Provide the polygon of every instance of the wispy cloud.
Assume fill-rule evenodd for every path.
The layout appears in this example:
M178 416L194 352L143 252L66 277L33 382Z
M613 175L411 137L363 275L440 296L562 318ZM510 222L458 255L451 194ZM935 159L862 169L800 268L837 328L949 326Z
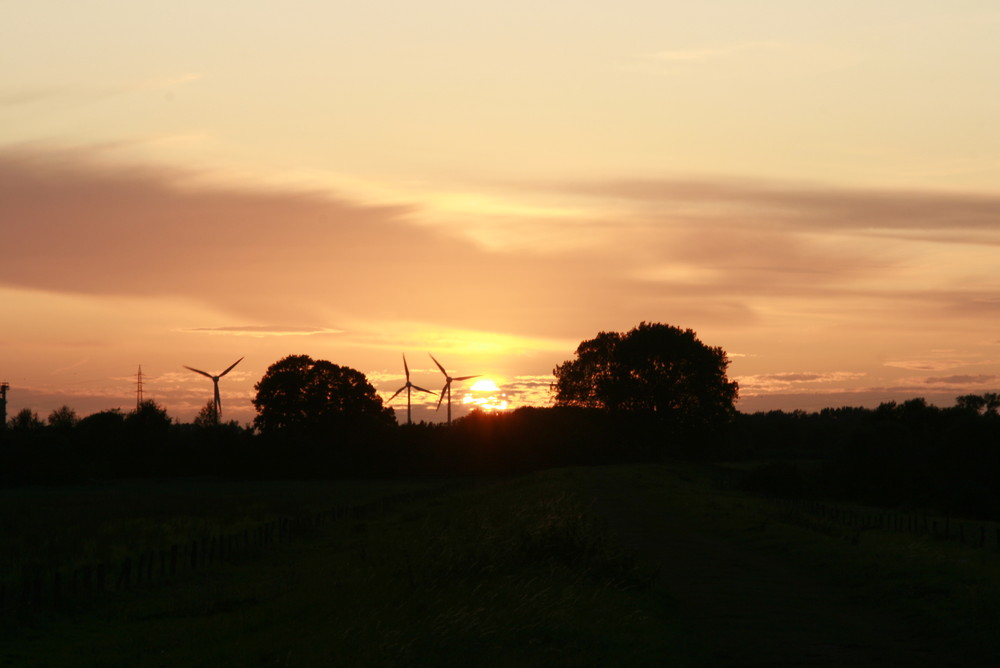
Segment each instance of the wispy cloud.
M565 310L584 308L590 300L582 290L602 284L601 276L589 274L590 266L569 258L554 269L551 255L524 256L510 251L490 250L447 228L418 223L416 204L366 205L326 192L274 188L205 186L190 173L151 166L110 164L92 150L0 149L0 199L5 219L13 221L0 254L0 284L17 288L77 294L183 298L205 303L243 320L273 322L310 320L323 329L340 329L333 322L433 322L434 331L421 339L447 345L450 330L519 334L528 331L544 336L569 331ZM507 345L510 341L485 341L479 334L468 341L469 346ZM529 324L522 315L535 314Z
M129 94L150 91L172 90L201 79L202 75L195 73L183 73L118 84L100 85L84 85L65 83L59 83L47 85L23 84L17 85L8 85L0 89L0 108L17 108L39 103L51 102L76 103L107 99Z
M133 88L141 90L158 90L175 88L201 79L203 75L196 73L183 73L176 75L171 75L147 79L134 84Z
M543 406L552 404L554 399L551 387L555 379L553 375L518 375L503 384L502 388L508 397L513 408L521 406Z
M990 253L1000 242L1000 197L982 194L874 191L725 179L522 184L526 202L566 200L557 217L528 204L505 211L521 218L517 233L531 246L477 243L465 229L494 222L469 213L462 227L426 223L433 203L365 204L326 191L206 185L191 174L154 167L108 165L89 151L48 151L25 148L0 150L0 195L5 220L13 221L0 252L0 284L14 288L99 296L174 297L209 305L222 322L266 323L187 327L191 333L253 337L339 336L338 342L395 350L455 350L471 359L493 355L570 354L576 342L603 329L623 329L645 320L747 328L779 309L791 323L818 316L848 323L920 316L927 322L968 322L996 312L998 281ZM953 244L926 241L915 249L891 241L916 238L971 242L980 254L935 260Z
M992 364L995 361L991 359L976 359L965 357L967 358L932 358L897 360L889 360L884 363L884 366L916 371L944 371L968 366Z
M923 381L925 385L939 386L937 385L966 387L971 386L983 386L996 385L1000 380L1000 376L992 374L981 374L977 375L955 375L939 377L931 377L927 378Z
M88 359L82 359L68 365L50 371L50 375L54 376L63 374L73 370L81 368L86 366L90 360Z
M707 223L736 219L769 228L861 233L927 240L1000 245L1000 196L994 194L841 188L753 181L742 179L716 179L712 180L635 180L566 184L563 188L581 195L612 200L624 204L640 205L648 215L669 216L676 220Z
M769 50L781 47L781 43L770 41L752 41L718 47L683 49L670 49L644 54L643 58L651 60L671 62L696 62L728 57L751 51Z
M302 336L335 335L343 334L344 330L320 327L270 326L254 325L241 326L204 327L181 330L186 332L222 335L260 337L281 336Z
M57 86L23 86L9 87L0 90L0 107L18 107L44 101L64 95L67 91L67 87Z
M837 372L784 372L769 374L735 376L735 380L739 383L741 396L748 397L776 393L782 393L792 391L815 391L815 384L833 384L859 380L868 375L862 372L844 371Z

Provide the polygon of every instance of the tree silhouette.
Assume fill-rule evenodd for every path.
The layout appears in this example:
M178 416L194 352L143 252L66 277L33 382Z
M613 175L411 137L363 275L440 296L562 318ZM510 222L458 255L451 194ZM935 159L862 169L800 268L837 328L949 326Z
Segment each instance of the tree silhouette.
M49 426L58 429L70 429L78 424L79 419L75 411L67 405L66 405L52 411L49 415L47 419Z
M126 415L124 420L126 428L134 435L144 436L164 435L170 427L172 420L168 415L166 410L153 400L145 400L140 403L137 408Z
M37 413L29 408L24 408L18 412L15 416L10 419L9 425L12 429L22 431L33 431L41 428L45 425L40 419Z
M253 402L258 414L254 420L254 426L262 433L289 433L314 436L329 436L345 430L352 431L359 428L385 426L395 424L393 409L384 406L375 389L361 372L323 360L314 360L306 355L291 355L272 364L254 388L256 392Z
M992 415L997 415L1000 404L1000 394L996 393L986 393L982 395L969 394L956 397L956 408L973 413Z
M199 411L194 420L193 424L198 427L207 428L218 425L218 414L216 408L215 400L209 400Z
M736 383L728 380L726 374L729 361L723 348L707 346L699 340L693 331L662 324L643 323L626 333L602 332L578 346L575 358L557 366L554 371L556 381L553 386L556 405L596 408L612 412L627 412L652 416L677 425L695 427L727 420L734 414L738 388Z
M956 397L956 407L962 410L977 414L981 413L985 410L987 403L986 399L979 395L969 394Z
M83 418L77 423L77 430L82 440L89 442L96 446L116 442L120 439L123 432L126 418L125 414L119 409L115 408L94 413Z

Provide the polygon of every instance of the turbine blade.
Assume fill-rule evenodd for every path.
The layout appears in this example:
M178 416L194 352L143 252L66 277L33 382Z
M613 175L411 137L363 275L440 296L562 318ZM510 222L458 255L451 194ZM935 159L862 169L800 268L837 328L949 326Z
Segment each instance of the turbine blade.
M408 366L406 361L405 352L402 356L403 358L405 374L406 376L407 382L409 382L409 375L410 377Z
M475 378L480 376L478 373L477 375L473 375L461 377L454 378L451 380L457 381L461 381L470 379Z
M403 390L407 388L406 384L404 386L398 389L386 402L387 403L391 402L394 398L400 394Z
M435 359L433 355L429 353L430 356L435 363L441 371L443 375L444 375L447 379L448 375L445 369L438 360Z
M214 384L214 398L217 409L221 406L221 401L218 383L217 380Z
M415 385L411 385L413 389L427 393L433 394L436 395L437 393L417 386Z
M443 389L442 391L437 404L436 410L439 410L443 401L445 392Z
M202 375L206 377L214 379L212 375L204 371L187 366L183 367L186 368L192 371Z
M235 362L219 375L220 378L230 372L244 357L241 357L240 359Z

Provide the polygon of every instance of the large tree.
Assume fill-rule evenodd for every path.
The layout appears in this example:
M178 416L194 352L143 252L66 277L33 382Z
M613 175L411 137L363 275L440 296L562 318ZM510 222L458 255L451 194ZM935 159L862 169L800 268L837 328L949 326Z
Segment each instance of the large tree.
M643 323L626 333L602 332L578 346L575 358L557 366L554 371L556 381L553 386L557 405L596 408L614 412L629 412L655 416L678 425L694 427L708 425L729 419L733 415L738 391L737 383L728 380L726 373L729 361L722 347L710 347L701 342L691 329L683 330L669 325Z
M253 402L258 414L254 420L254 426L263 433L285 433L314 436L333 436L340 432L395 424L395 417L391 408L384 406L375 389L361 372L323 360L314 360L306 355L291 355L272 364L255 387L256 393Z

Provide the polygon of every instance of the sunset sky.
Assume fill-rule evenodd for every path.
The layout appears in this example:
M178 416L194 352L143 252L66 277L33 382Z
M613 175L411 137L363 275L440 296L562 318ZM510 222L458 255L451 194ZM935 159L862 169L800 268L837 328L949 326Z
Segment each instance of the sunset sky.
M626 331L644 320L694 329L703 342L727 350L743 411L861 405L918 397L949 406L959 394L1000 391L1000 7L995 0L907 0L811 2L801 0L405 2L276 1L0 1L0 379L10 383L8 415L28 406L42 416L65 403L81 414L135 405L136 370L142 365L145 395L185 422L212 398L211 381L185 369L185 365L216 373L246 357L221 383L224 419L251 420L253 386L272 362L293 353L358 368L387 398L403 384L403 352L415 383L439 392L444 381L429 352L455 376L480 374L500 389L476 393L517 406L548 403L552 369L601 330ZM414 418L444 420L434 397L425 397ZM456 415L466 410L467 380L452 390Z

